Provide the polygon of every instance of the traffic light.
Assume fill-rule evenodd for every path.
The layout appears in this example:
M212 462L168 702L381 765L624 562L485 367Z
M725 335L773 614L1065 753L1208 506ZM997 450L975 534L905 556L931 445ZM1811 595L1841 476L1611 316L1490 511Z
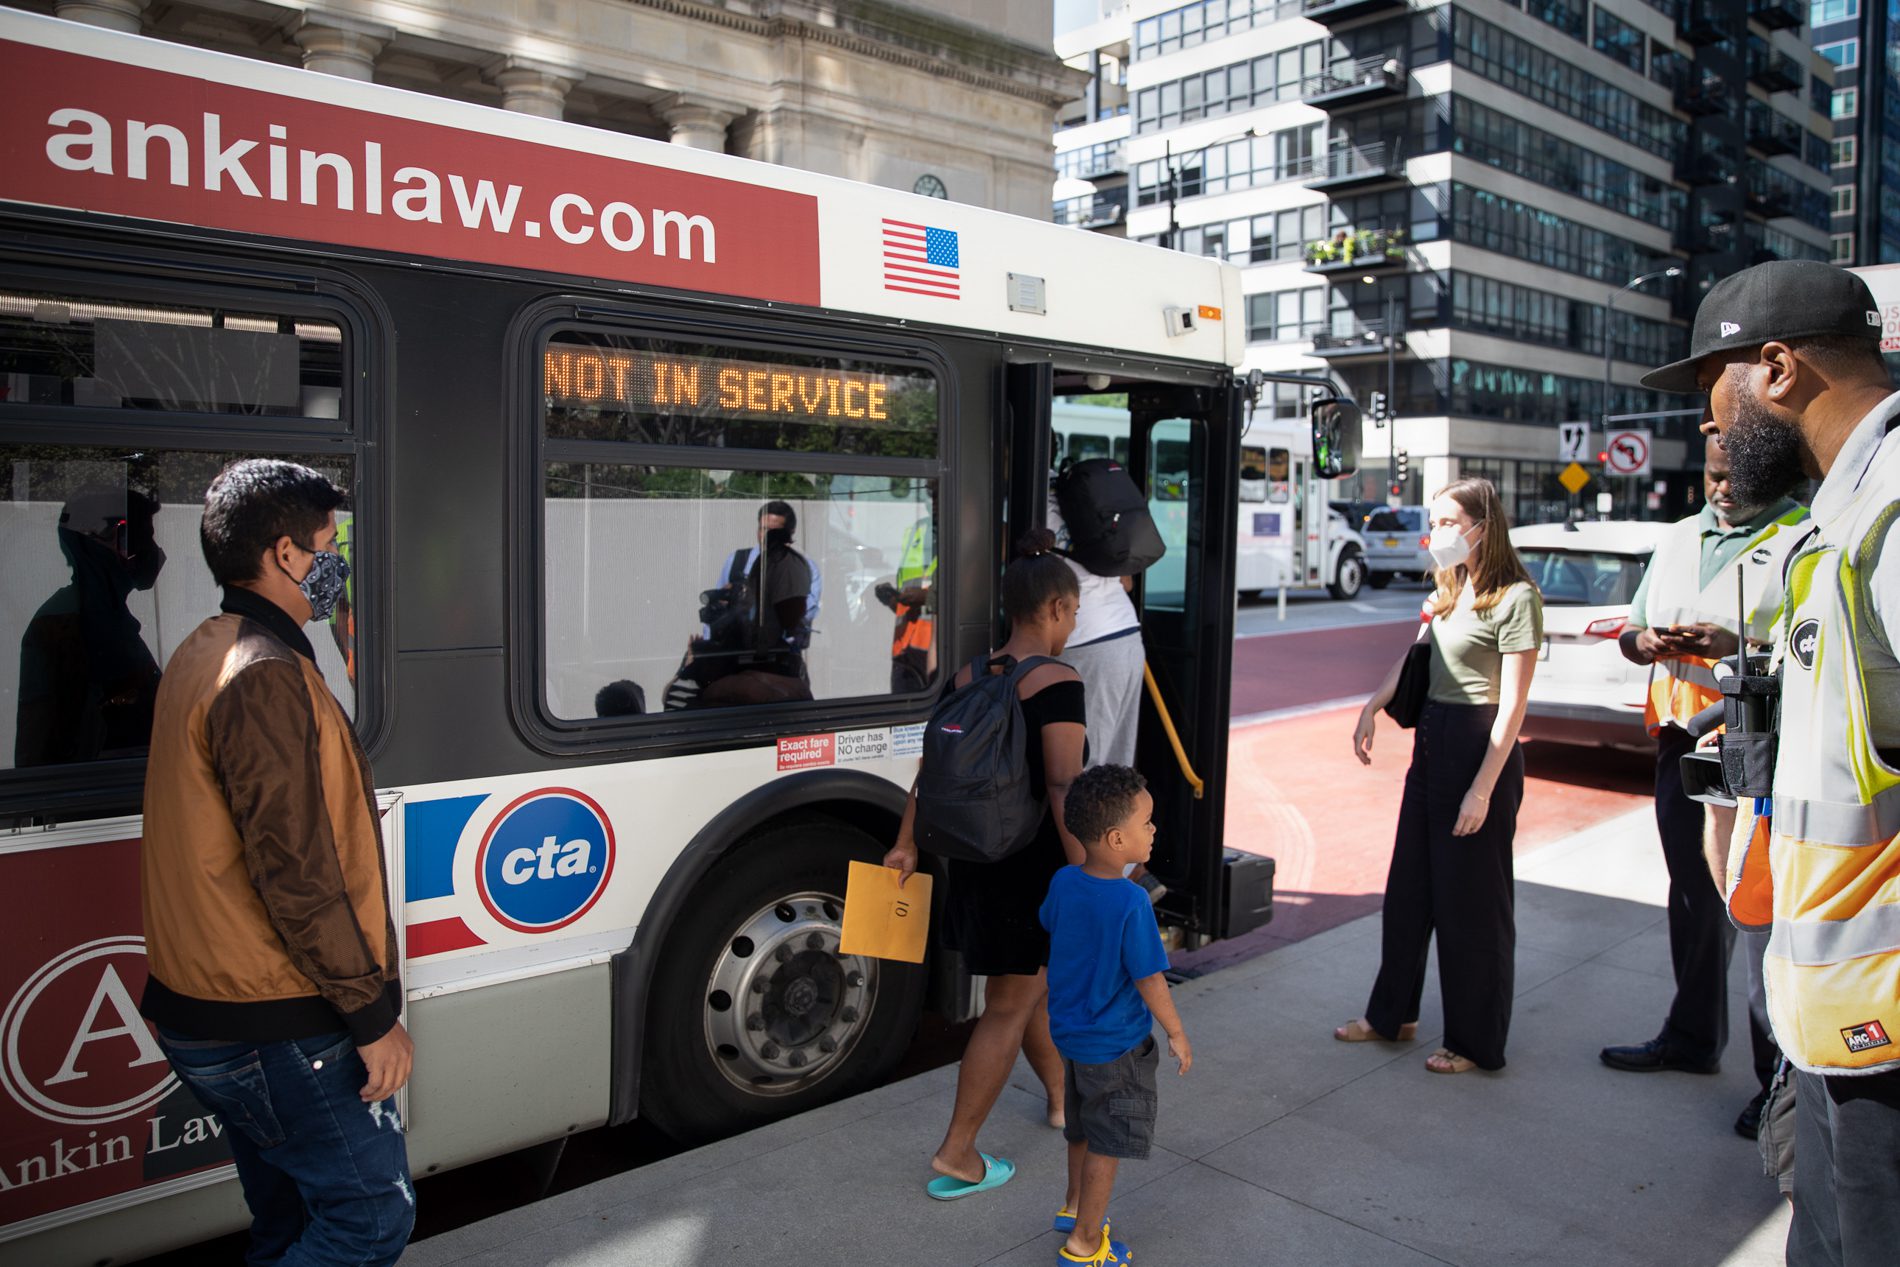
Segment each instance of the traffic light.
M1401 484L1409 478L1409 454L1407 450L1399 449L1396 454L1396 461L1394 477L1395 482Z
M1375 390L1370 393L1369 400L1369 410L1372 417L1376 422L1383 423L1387 418L1387 396L1385 392Z

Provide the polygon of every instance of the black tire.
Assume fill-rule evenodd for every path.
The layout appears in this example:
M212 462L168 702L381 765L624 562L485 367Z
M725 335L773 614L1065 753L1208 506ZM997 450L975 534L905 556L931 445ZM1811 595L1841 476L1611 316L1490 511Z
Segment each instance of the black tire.
M1387 572L1370 572L1367 576L1367 582L1374 590L1385 590L1394 578L1394 574Z
M752 1128L868 1088L884 1078L903 1055L917 1031L926 979L923 965L839 958L833 934L842 906L848 859L877 862L886 848L861 830L826 820L767 829L713 869L700 884L662 954L646 1019L640 1114L681 1143L698 1143ZM794 1056L806 1057L803 1074L784 1069ZM807 929L816 929L823 946L809 950Z
M1347 546L1341 553L1334 579L1328 585L1329 594L1336 600L1350 600L1358 596L1365 581L1366 571L1362 553L1357 547Z

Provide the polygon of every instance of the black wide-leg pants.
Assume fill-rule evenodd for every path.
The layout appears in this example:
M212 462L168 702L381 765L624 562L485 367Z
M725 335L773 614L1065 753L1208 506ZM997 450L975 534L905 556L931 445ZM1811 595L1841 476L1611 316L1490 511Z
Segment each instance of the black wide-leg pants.
M1513 848L1516 818L1523 794L1523 760L1515 746L1491 795L1488 815L1477 833L1462 837L1452 835L1461 804L1485 756L1497 707L1447 704L1429 701L1415 733L1412 763L1408 769L1384 900L1382 960L1366 1013L1368 1024L1383 1036L1395 1037L1401 1025L1418 1020L1431 939L1436 931L1445 1021L1444 1047L1488 1070L1502 1069L1513 1000L1515 942Z

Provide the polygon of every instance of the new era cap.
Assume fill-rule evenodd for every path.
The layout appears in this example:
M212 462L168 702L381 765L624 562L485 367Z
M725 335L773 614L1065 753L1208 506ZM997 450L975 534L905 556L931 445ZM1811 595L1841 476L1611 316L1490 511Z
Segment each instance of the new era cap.
M1717 282L1702 300L1694 319L1689 356L1648 373L1640 381L1644 387L1676 393L1695 393L1697 364L1709 355L1730 350L1757 347L1766 342L1827 335L1867 339L1878 344L1882 329L1880 314L1870 290L1860 277L1834 265L1813 261L1775 260L1756 265Z

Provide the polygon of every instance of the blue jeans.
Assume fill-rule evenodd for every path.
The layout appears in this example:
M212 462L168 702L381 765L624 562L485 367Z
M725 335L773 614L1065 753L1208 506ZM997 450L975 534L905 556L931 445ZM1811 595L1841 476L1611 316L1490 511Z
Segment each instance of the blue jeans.
M393 1264L405 1248L414 1220L414 1200L403 1137L394 1098L367 1105L358 1097L369 1075L347 1034L255 1044L190 1039L160 1028L159 1039L175 1072L202 1104L220 1119L253 1220L247 1263L254 1267L320 1267Z

